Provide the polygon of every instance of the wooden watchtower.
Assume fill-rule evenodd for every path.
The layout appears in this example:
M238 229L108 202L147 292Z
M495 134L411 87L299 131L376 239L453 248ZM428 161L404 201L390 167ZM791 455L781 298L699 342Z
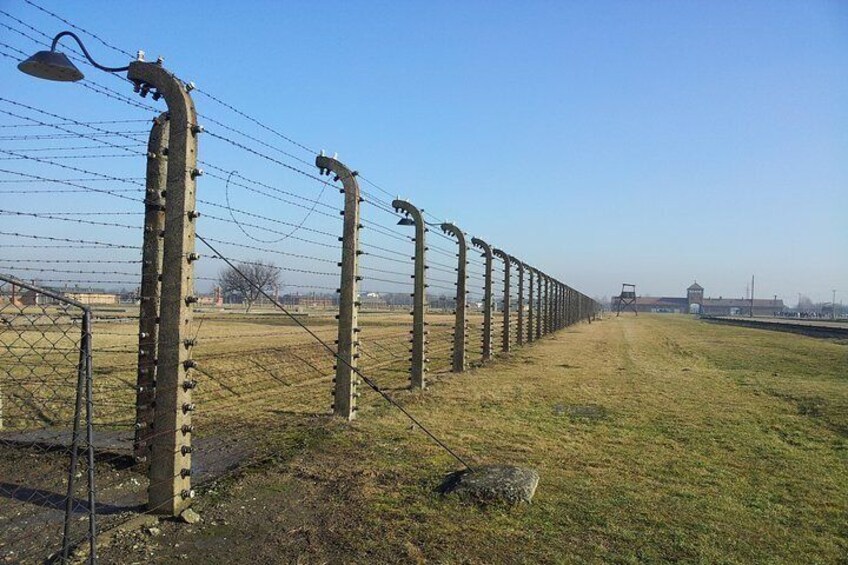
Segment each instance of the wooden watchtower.
M616 316L618 317L622 310L629 308L638 316L638 312L636 304L636 293L634 284L623 283L621 293L616 299Z

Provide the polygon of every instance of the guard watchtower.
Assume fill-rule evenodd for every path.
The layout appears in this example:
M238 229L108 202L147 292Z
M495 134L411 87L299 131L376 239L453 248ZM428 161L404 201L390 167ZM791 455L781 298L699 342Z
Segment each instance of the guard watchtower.
M621 293L616 299L616 316L618 317L623 309L630 308L638 317L638 311L636 305L636 293L634 284L623 283Z

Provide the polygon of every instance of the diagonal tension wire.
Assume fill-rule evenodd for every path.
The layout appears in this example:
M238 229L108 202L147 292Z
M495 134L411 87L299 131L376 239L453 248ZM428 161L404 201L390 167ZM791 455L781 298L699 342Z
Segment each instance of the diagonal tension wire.
M258 285L251 280L234 264L219 252L199 234L194 235L198 239L240 276L280 310L297 325L304 330L336 359L359 376L369 387L381 396L389 403L400 411L439 446L470 471L474 470L468 463L447 445L430 431L408 411L359 370L344 359L329 345L310 328L292 314L274 298Z

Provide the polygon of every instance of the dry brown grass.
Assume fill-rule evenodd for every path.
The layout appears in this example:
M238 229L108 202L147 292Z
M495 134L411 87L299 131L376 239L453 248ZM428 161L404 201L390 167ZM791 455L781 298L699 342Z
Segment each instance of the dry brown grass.
M305 342L287 323L229 315L204 320L197 358L220 377L203 381L197 393L199 433L218 424L217 414L230 422L260 420L271 462L199 498L197 505L208 521L189 532L177 525L166 525L162 538L141 545L158 560L212 563L251 563L265 560L315 562L627 562L676 560L706 562L845 562L848 533L848 382L845 374L846 344L788 334L704 324L684 316L629 316L571 328L466 374L436 373L427 392L403 391L405 359L365 368L441 437L475 463L507 463L535 467L542 478L533 506L483 509L441 498L435 491L441 478L458 465L373 393L364 393L358 420L347 426L326 418L330 400L329 373L299 369L287 372L284 348ZM403 351L403 316L362 321L372 336L385 335L385 347ZM287 384L278 383L263 371L247 372L254 358L270 365ZM131 548L118 546L120 558L134 555ZM268 336L233 338L266 331Z

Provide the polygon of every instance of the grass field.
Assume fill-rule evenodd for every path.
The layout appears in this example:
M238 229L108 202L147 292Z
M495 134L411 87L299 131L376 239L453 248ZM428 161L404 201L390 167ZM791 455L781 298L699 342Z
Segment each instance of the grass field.
M639 562L650 561L844 563L848 552L848 385L845 344L785 334L705 324L684 316L628 316L570 328L485 367L459 375L441 374L424 394L396 390L393 394L458 451L476 463L507 463L534 467L542 478L533 505L514 508L468 506L435 493L442 477L459 466L372 394L364 396L359 419L349 426L324 416L290 415L269 432L276 456L205 492L196 503L204 522L193 527L164 521L154 535L139 530L114 536L101 550L104 562L258 563L263 562L437 562L464 563L535 562Z

